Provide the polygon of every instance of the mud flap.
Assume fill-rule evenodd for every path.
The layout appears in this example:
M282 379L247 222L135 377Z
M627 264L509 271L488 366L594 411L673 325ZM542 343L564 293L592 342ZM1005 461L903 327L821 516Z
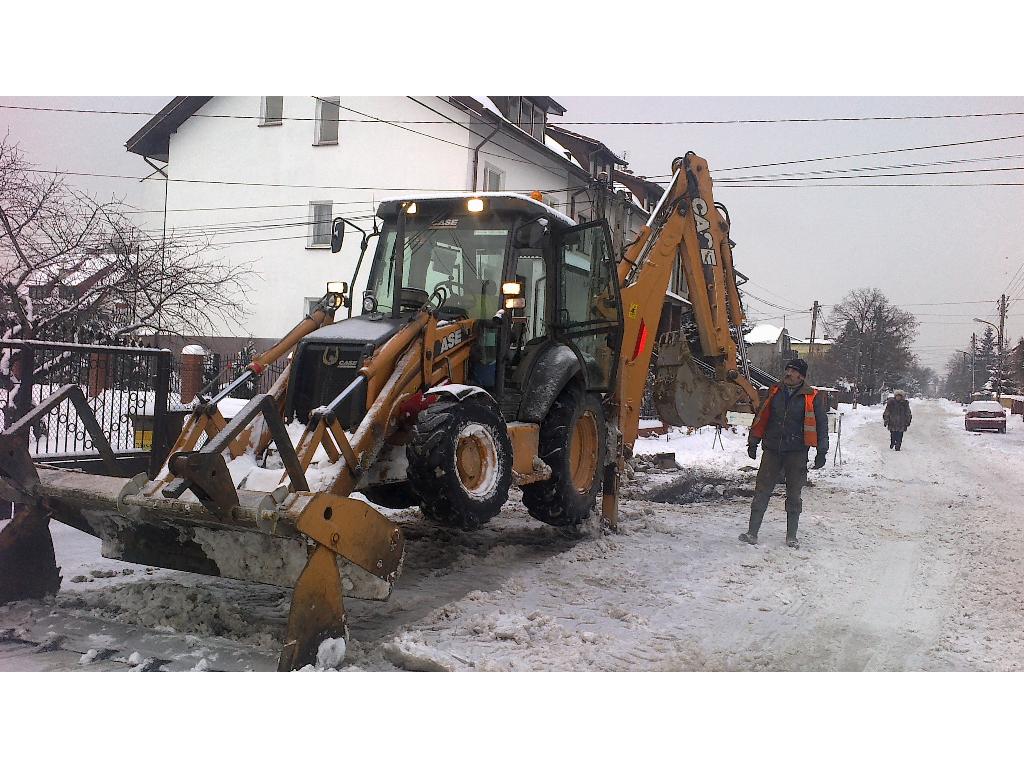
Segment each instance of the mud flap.
M672 332L663 335L659 342L653 394L656 408L661 419L667 424L674 426L701 427L710 424L723 422L725 413L744 395L742 388L731 382L716 381L706 376L694 360L684 335L680 332Z

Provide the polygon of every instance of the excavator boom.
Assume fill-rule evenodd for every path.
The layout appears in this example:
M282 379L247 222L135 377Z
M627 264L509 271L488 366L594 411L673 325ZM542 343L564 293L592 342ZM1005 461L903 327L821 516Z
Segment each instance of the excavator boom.
M684 333L676 328L657 340L659 371L655 386L655 402L663 419L672 425L697 427L718 421L735 402L745 400L755 409L759 400L756 388L738 371L737 350L731 328L742 328L743 316L732 260L728 223L713 200L711 179L704 160L691 152L673 163L674 176L666 192L641 233L619 264L619 276L624 315L624 332L620 381L621 427L624 443L630 447L636 439L640 410L665 299L674 268L679 264L685 277L700 349L692 351ZM694 358L714 369L714 379L708 377Z

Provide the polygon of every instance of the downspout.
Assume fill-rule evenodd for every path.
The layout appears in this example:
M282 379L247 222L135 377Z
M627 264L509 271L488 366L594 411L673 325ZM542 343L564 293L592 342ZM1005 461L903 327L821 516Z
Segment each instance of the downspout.
M144 161L162 175L165 182L161 246L161 265L159 293L160 306L157 310L157 329L154 335L154 346L159 345L160 333L162 326L162 307L164 300L164 280L166 269L166 235L168 192L169 177L163 168L158 167L150 161L148 156L143 155ZM137 321L137 314L133 314L133 319ZM137 308L133 308L133 312L137 312Z
M476 192L478 179L479 153L482 147L486 144L499 132L501 123L501 118L496 118L494 129L480 144L475 147L473 156L472 187L471 191Z

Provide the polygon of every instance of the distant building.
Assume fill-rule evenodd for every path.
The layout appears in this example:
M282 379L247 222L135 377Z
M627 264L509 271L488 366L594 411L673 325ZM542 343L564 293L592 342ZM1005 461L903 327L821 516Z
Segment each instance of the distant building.
M802 339L790 338L790 348L795 357L801 357L807 359L821 357L829 351L834 343L832 339L814 339L813 348L808 339Z
M799 356L791 352L791 338L787 330L768 323L761 323L754 326L744 337L746 343L747 355L751 364L775 376L781 376L785 362Z

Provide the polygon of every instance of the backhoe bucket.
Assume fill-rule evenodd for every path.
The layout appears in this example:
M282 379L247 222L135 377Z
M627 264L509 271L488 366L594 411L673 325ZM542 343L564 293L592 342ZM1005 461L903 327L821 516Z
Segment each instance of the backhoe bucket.
M726 412L745 394L738 385L731 382L716 381L704 373L693 357L683 333L677 331L664 334L659 341L653 396L655 406L662 421L672 426L702 427L711 424L724 424Z

